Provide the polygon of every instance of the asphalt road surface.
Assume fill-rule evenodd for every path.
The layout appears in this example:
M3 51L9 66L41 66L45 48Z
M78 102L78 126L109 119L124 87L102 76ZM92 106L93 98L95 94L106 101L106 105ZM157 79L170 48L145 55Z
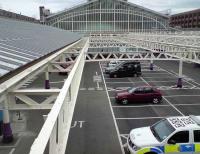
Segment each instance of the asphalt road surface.
M104 74L104 68L106 67L106 63L88 63L85 67L77 102L71 130L67 147L66 154L94 154L126 153L126 143L127 137L131 129L151 125L165 117L173 116L196 115L200 115L200 68L194 67L194 64L184 64L183 72L184 76L182 89L176 88L178 76L178 63L174 62L156 62L154 66L154 71L149 71L149 62L142 62L142 77L110 78L108 75ZM143 86L146 85L151 85L160 89L163 94L163 103L155 105L150 102L129 104L124 106L115 102L114 96L117 91L125 89L129 87ZM102 82L100 85L104 90L97 90L95 87L95 82L93 82L92 77L96 71L100 74L102 74ZM84 121L81 126L80 121Z
M192 64L184 63L183 68L184 79L182 89L176 88L176 84L178 77L178 63L162 61L154 63L154 71L149 71L149 62L142 62L142 77L131 77L110 79L104 72L104 70L106 63L102 62L86 63L83 74L76 106L68 142L66 150L66 154L109 154L113 153L118 154L126 154L126 139L131 129L150 125L165 117L183 115L200 115L200 68L196 67ZM43 122L44 122L43 115L48 114L49 110L40 110L28 111L20 111L22 119L19 118L18 111L11 111L11 119L13 130L15 133L15 139L14 143L7 145L0 143L0 154L29 154L30 147L42 126ZM120 104L115 103L114 96L117 91L125 89L129 87L138 86L142 86L145 85L151 85L160 89L163 94L163 103L155 105L150 102L129 104L124 106ZM26 83L22 88L40 88L44 87L44 73ZM56 73L52 73L50 76L51 87L56 88L61 88L64 82L65 76L61 76ZM94 76L98 76L101 80L98 84L94 79ZM34 98L38 100L43 98Z

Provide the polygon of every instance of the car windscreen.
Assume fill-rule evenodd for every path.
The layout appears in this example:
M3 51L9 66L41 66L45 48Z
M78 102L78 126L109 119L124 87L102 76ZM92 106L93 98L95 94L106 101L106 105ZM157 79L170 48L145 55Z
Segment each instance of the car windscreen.
M118 70L121 66L120 62L119 64L115 65L114 70Z
M155 124L150 127L153 134L157 139L161 142L165 139L172 133L175 131L175 128L169 123L167 119L164 119Z
M127 89L129 93L133 93L134 92L136 88L129 88Z

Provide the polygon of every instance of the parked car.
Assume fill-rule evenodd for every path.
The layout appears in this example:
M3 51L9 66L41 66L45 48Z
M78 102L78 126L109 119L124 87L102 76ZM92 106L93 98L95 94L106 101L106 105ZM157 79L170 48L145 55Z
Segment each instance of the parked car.
M200 140L200 116L196 116L190 115L192 116L178 116L165 118L151 126L144 127L132 129L127 140L127 151L132 154L199 154L200 152L199 146Z
M117 62L111 61L105 69L105 73L107 74L111 73L109 72L115 69L115 68L119 66L122 62Z
M157 89L153 87L149 86L141 86L143 87L138 87L128 88L128 89L123 91L117 92L115 97L116 101L117 102L125 105L132 102L147 102L147 103L151 102L155 104L157 104L161 102L162 100L162 96L161 92Z
M124 62L118 65L113 69L110 70L109 75L112 79L112 77L116 78L119 77L123 77L136 76L134 75L140 76L141 74L141 67L140 62L132 61L134 62Z
M111 61L108 63L108 67L115 67L117 65L121 63L120 61Z

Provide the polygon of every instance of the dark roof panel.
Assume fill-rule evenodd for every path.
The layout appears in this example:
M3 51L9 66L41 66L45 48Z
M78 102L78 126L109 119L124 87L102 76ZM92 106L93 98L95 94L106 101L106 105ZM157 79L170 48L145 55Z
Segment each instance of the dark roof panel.
M54 51L74 42L80 39L81 35L52 27L43 25L25 22L15 20L0 18L0 76L4 75L10 71L12 71L17 68L43 56Z

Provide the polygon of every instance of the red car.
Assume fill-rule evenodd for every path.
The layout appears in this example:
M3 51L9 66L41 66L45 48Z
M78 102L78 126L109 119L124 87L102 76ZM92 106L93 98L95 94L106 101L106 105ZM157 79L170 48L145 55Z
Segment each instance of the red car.
M162 100L162 95L160 91L155 88L148 86L142 86L144 87L140 87L128 88L127 90L116 93L115 100L116 98L116 101L125 105L131 102L147 102L147 103L151 102L155 104L160 103Z

